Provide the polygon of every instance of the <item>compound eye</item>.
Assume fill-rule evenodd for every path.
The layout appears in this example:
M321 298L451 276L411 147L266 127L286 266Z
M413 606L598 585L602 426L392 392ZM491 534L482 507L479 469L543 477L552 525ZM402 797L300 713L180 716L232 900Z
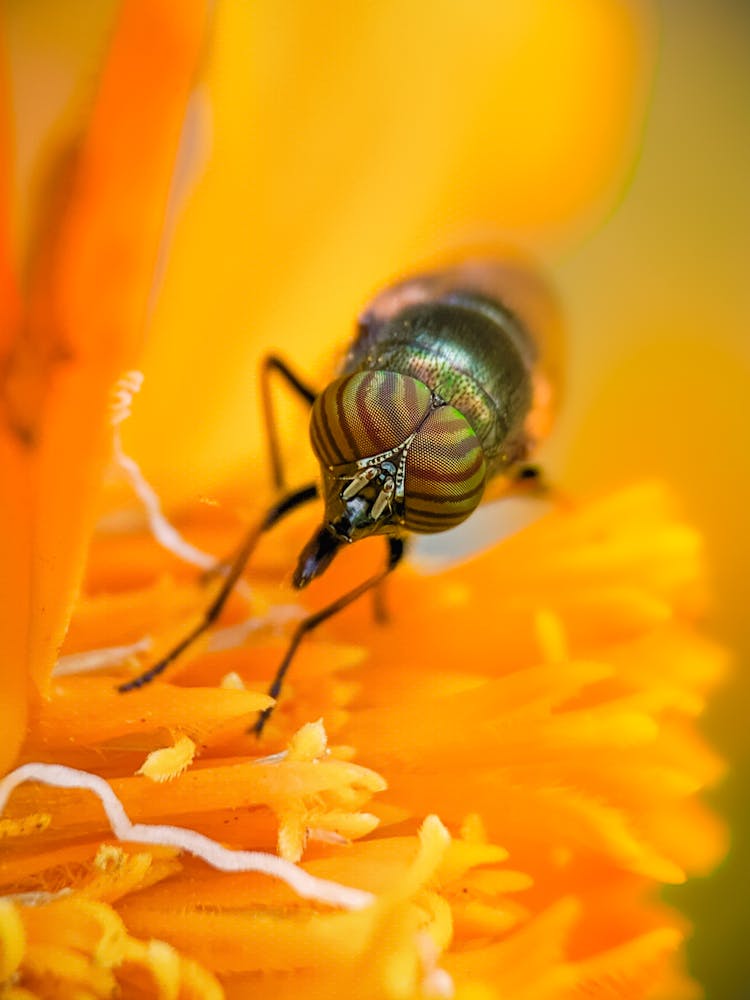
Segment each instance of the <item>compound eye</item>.
M474 431L464 416L453 407L446 405L435 410L425 421L412 443L407 456L405 484L405 527L417 533L433 533L452 528L466 519L479 504L485 487L486 465L482 447Z
M379 454L401 445L419 426L431 409L431 393L428 387L416 379L390 371L368 371L342 377L333 382L315 401L311 417L310 432L312 447L321 463L330 468Z

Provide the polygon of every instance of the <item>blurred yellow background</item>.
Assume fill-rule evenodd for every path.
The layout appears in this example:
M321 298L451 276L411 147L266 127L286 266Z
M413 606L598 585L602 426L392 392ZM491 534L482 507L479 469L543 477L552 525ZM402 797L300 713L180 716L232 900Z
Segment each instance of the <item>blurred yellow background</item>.
M191 504L232 478L257 486L263 454L258 428L256 359L270 347L292 355L300 370L322 378L335 346L346 340L358 308L385 280L461 246L488 246L510 239L541 257L561 293L569 328L566 403L546 458L555 478L574 493L597 493L610 485L652 475L666 478L706 537L717 594L712 626L737 651L735 680L718 698L706 728L734 769L715 799L734 827L732 854L716 875L670 894L697 924L690 961L711 1000L740 998L750 974L743 932L747 924L750 813L742 791L750 775L748 636L744 611L750 539L745 523L749 502L750 291L747 284L750 152L746 94L750 93L750 6L742 0L582 3L571 6L538 1L381 4L228 2L219 5L202 87L196 95L169 220L174 245L152 308L143 366L147 381L125 434L127 447L168 501ZM94 86L116 6L111 0L6 0L7 47L16 105L18 247L26 245L46 161L68 141ZM313 468L297 411L285 416L305 472Z
M742 1L709 3L693 0L676 4L660 3L660 34L657 67L641 150L625 195L603 227L554 266L571 324L570 395L554 453L565 483L578 490L618 482L646 473L663 476L675 489L690 517L703 528L715 584L714 630L734 649L734 677L714 702L704 730L732 764L728 779L712 798L732 827L730 856L714 875L668 894L695 921L696 931L689 954L693 973L704 983L709 1000L734 1000L749 994L750 962L746 941L750 917L750 724L750 627L748 623L750 540L746 517L750 502L750 130L748 115L750 87L750 5Z

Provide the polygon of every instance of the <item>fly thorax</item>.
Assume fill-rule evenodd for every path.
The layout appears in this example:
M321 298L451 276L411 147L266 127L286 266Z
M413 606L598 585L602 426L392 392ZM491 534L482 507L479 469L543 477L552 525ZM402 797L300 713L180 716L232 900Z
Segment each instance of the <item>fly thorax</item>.
M393 371L366 371L344 376L331 384L314 402L311 420L311 442L322 468L327 523L340 538L351 541L373 534L394 534L404 529L419 532L441 531L458 523L470 514L481 498L487 472L481 444L467 419L419 380Z
M423 383L457 409L468 420L480 441L493 475L522 457L525 419L531 404L531 385L527 359L519 346L512 317L497 306L490 308L486 302L464 294L449 300L408 306L383 324L371 353L370 365L402 373Z

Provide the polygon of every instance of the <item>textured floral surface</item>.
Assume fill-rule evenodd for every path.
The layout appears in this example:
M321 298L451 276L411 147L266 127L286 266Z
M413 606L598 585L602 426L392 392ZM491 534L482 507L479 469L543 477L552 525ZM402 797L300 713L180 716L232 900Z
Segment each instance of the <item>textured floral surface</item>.
M403 12L289 23L276 5L222 7L209 76L219 146L242 134L250 216L237 216L237 185L207 172L207 185L227 189L226 200L197 202L154 316L153 282L183 122L207 43L204 5L125 0L84 126L55 172L19 279L13 264L9 166L3 163L0 274L3 313L0 460L10 488L0 493L2 653L3 760L60 763L104 776L134 822L189 827L231 848L275 852L322 878L375 893L375 904L353 912L301 900L290 888L257 873L225 875L174 849L116 843L92 794L26 784L14 792L2 821L0 976L9 997L187 996L535 997L688 997L694 988L681 972L682 918L658 903L658 886L709 870L723 849L723 835L695 795L721 772L693 722L722 669L722 654L694 630L703 600L699 542L656 486L639 487L559 511L460 567L429 578L407 567L388 588L389 625L375 626L366 601L305 644L262 745L246 734L299 609L285 588L292 559L310 526L302 516L267 540L227 611L225 626L183 658L163 681L126 697L114 693L115 681L165 650L199 615L212 586L158 547L123 487L97 495L113 437L107 410L112 383L137 360L147 316L156 332L146 355L147 383L128 445L169 500L191 498L178 525L201 549L223 555L261 511L262 477L214 491L217 507L198 504L193 479L218 481L262 445L248 418L248 386L237 377L269 343L317 363L375 281L412 263L440 239L427 220L456 213L454 237L492 243L480 223L492 219L542 242L594 212L621 173L635 115L644 36L628 4L591 4L561 19L534 2L483 8L484 46L457 36L452 15L404 22ZM316 607L378 556L364 542L310 592ZM240 115L229 116L241 69L255 101L254 128L274 156L259 156ZM332 31L338 41L334 80L358 67L351 92L312 72ZM215 301L216 274L232 273L238 254L255 287ZM378 91L380 127L394 130L372 150L366 95ZM296 52L295 87L270 100L266 89ZM403 40L375 88L380 35ZM185 367L199 357L205 392L184 394ZM394 246L390 225L365 224L360 205L371 220L397 217L404 238ZM329 121L324 111L333 92L351 96ZM499 513L485 522L488 542L502 531ZM366 230L367 254L345 254ZM110 672L82 674L94 655ZM425 104L424 79L444 88ZM373 183L389 167L400 184ZM555 79L555 128L546 98ZM270 37L287 39L284 54L267 46ZM305 300L303 330L291 304ZM513 115L521 91L528 115ZM187 291L178 280L204 273Z
M189 826L234 848L275 850L317 876L376 893L375 905L351 914L309 903L262 874L226 875L175 851L115 846L92 794L22 785L10 798L0 876L6 893L74 892L34 907L6 903L4 926L8 969L41 995L57 980L105 997L117 981L127 994L170 975L183 996L226 995L411 997L451 994L470 997L692 996L675 956L686 932L682 919L657 903L656 888L710 868L722 847L722 835L694 794L717 777L720 765L695 733L693 721L722 668L723 657L691 625L700 601L699 543L694 533L672 514L660 488L643 486L549 516L462 566L428 578L406 568L389 585L390 624L375 626L366 601L306 643L261 745L248 733L289 627L274 618L275 594L308 519L280 531L249 577L252 594L236 594L216 646L184 658L165 681L126 696L115 693L112 674L62 676L32 718L22 758L68 764L105 775L133 821ZM149 634L157 650L205 603L205 587L166 560L150 536L107 532L95 538L89 573L98 593L82 600L70 631L66 658L117 642L126 648ZM199 542L231 542L236 525L226 513L212 509L185 529ZM343 559L313 596L316 603L343 586L356 561ZM303 723L323 717L330 747L321 729Z

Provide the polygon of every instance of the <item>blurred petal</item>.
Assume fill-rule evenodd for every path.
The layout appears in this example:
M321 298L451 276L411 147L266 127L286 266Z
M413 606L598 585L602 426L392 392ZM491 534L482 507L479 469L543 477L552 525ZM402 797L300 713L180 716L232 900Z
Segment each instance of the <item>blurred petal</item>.
M30 592L31 508L30 478L31 472L29 456L3 419L0 419L0 467L2 474L0 489L0 598L0 730L0 772L12 765L25 731L28 676L26 671ZM10 125L10 105L4 44L0 44L0 151L0 187L0 395L6 376L7 359L19 326L21 305L13 259L11 201L12 162L10 156L14 143ZM0 43L4 41L2 37L3 24L0 19ZM2 402L0 398L0 418L2 414Z
M320 4L287 6L264 0L251 4L226 3L220 8L214 47L206 82L215 120L212 159L186 207L143 365L144 390L124 437L167 502L197 495L261 461L256 375L260 356L271 349L283 354L313 380L329 377L334 352L342 349L366 300L383 282L458 249L495 247L510 240L541 250L553 243L569 242L611 206L634 155L653 54L651 24L643 7L617 0L595 0L560 6L540 0L462 3L459 11L450 0L350 5L334 0ZM291 441L302 412L290 405L281 423ZM303 474L311 467L303 444L290 452Z
M44 689L56 652L62 640L80 580L101 472L112 443L106 417L109 391L117 375L133 361L141 341L185 107L203 42L206 13L202 0L190 0L177 11L162 0L124 0L85 135L60 163L31 268L24 315L7 338L3 400L8 435L27 469L28 494L13 499L27 504L18 529L22 541L24 521L31 519L31 593L28 632L20 615L14 623L29 644L27 657L33 679ZM28 548L9 564L9 575L21 581L30 557Z

